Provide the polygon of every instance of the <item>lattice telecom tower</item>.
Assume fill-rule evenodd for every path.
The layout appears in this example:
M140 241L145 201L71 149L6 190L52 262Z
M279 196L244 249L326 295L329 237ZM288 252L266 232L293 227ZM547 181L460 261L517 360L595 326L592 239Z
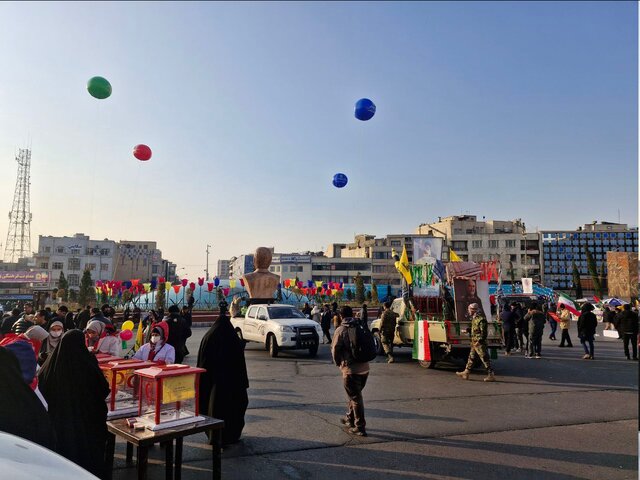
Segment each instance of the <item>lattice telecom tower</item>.
M20 258L31 256L30 235L30 225L32 218L30 211L30 173L31 149L20 149L16 160L19 166L12 209L9 215L10 221L4 255L4 262L15 262Z

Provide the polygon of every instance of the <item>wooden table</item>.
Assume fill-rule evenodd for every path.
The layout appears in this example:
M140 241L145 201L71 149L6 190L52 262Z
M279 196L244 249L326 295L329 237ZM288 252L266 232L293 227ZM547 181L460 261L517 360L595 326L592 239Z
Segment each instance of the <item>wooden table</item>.
M106 455L108 472L112 473L115 447L115 435L125 439L129 444L137 446L137 471L139 480L147 479L148 447L159 442L165 449L165 478L169 480L173 478L175 469L175 480L181 480L181 475L183 444L183 437L210 430L213 441L212 449L213 471L212 479L217 480L221 478L221 453L222 431L225 421L202 415L206 420L156 431L147 430L135 430L127 426L125 418L107 421L107 427L110 434L107 443ZM127 460L130 460L130 451L127 447ZM174 457L173 439L176 441Z

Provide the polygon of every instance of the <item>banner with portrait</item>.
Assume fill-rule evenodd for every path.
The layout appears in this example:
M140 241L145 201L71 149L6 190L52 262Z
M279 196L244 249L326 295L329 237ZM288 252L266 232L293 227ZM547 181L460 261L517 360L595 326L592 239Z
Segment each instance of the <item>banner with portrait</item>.
M432 265L436 263L436 260L441 260L443 242L443 238L433 237L413 237L413 248L412 263L419 265Z
M456 315L456 320L459 322L469 320L468 315L468 306L476 302L480 308L480 313L491 322L491 310L488 281L484 280L463 279L458 278L454 280L454 295Z

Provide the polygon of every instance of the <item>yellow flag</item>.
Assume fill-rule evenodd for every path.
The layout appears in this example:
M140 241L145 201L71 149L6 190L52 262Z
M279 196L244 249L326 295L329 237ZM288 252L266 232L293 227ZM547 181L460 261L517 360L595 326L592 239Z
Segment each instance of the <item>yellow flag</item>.
M151 289L151 283L144 283L143 285L146 293L149 293Z
M412 277L411 272L409 268L409 263L407 254L406 250L406 246L403 247L402 255L398 256L397 252L392 248L392 256L395 261L395 267L405 280L409 286L412 284Z
M229 282L229 287L232 289L236 287L236 280L234 279L230 279Z
M451 249L450 250L450 261L453 262L460 262L461 260L459 256Z
M136 334L136 338L134 347L134 351L136 351L142 346L144 342L144 338L142 326L142 320L140 320L138 326Z
M172 286L171 282L166 282L165 285L165 290L167 291L171 290Z

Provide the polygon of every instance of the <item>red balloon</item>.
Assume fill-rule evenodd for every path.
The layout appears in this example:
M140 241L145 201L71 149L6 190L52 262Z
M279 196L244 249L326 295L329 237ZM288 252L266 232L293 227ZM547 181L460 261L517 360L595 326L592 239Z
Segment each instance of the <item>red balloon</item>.
M134 147L133 153L135 157L139 160L143 161L147 161L151 158L152 154L151 150L148 146L143 144L139 144Z

